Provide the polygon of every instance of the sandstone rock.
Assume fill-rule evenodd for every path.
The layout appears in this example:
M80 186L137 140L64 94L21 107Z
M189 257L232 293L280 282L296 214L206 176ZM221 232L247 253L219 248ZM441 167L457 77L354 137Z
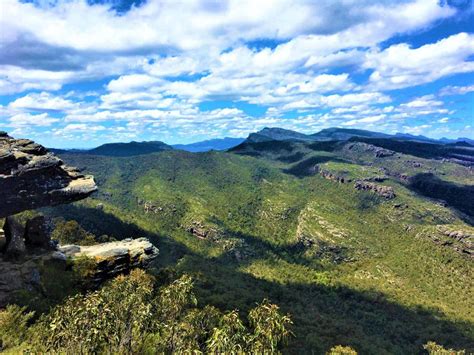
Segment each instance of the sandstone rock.
M353 143L349 143L345 145L344 150L347 150L362 153L368 152L373 154L374 156L378 158L382 158L392 156L396 154L396 152L391 150L379 147L371 144L360 142L357 142Z
M319 169L319 167L316 167L318 168L314 170L318 170L320 175L324 178L330 180L341 183L349 183L353 180L344 176L339 176L335 174L323 169Z
M12 262L0 257L0 308L4 307L11 299L13 294L19 290L29 290L44 293L41 270L43 265L53 266L59 272L64 272L80 257L84 255L90 257L95 264L95 271L91 279L93 286L97 286L104 281L121 273L127 273L135 267L147 268L158 255L158 250L145 238L133 239L116 242L106 243L93 246L83 246L69 245L61 247L55 251L43 249L39 249L33 254L26 254L23 259ZM68 258L72 259L70 263L66 262Z
M53 224L51 220L46 218L43 216L38 216L28 220L25 227L25 241L26 245L34 247L39 247L49 249L54 249L53 245L51 242L51 235L53 228Z
M93 279L94 282L98 283L115 276L121 273L125 273L136 267L147 268L150 264L158 255L158 249L145 238L139 238L137 239L126 239L122 241L105 243L91 246L86 246L68 245L59 247L59 251L67 257L74 259L83 256L93 259L96 263L96 267Z
M63 162L40 145L25 139L15 139L10 137L4 132L0 136L0 202L0 219L26 210L76 201L85 198L97 189L93 177L80 174L77 170L66 166Z
M218 241L220 234L218 230L212 227L203 225L201 222L197 221L193 221L191 225L187 227L186 228L186 232L187 231L195 236L200 239L205 239L213 241Z
M24 241L24 227L12 216L8 216L5 221L4 230L6 239L6 243L4 253L7 259L18 259L22 258L26 251L26 247Z
M388 186L380 185L370 182L359 180L355 183L354 187L358 190L367 191L371 191L383 197L388 199L392 199L396 196L392 187Z

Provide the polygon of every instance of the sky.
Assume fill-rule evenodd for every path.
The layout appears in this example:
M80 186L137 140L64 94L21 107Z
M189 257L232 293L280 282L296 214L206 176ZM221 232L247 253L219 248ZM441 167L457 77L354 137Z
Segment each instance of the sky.
M0 0L0 129L15 137L29 138L49 147L66 148L87 148L110 142L138 140L160 140L171 144L225 137L243 137L265 127L281 127L310 134L329 127L358 128L391 133L402 132L438 138L474 137L474 0L326 0L310 1L258 0Z

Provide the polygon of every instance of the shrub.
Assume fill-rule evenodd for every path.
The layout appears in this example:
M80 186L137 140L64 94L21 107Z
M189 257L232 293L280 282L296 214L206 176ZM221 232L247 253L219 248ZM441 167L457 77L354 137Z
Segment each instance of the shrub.
M426 344L422 347L431 355L461 355L465 354L465 350L459 350L447 349L440 345L432 341L431 341Z
M344 346L338 345L333 347L325 354L330 355L357 355L357 353L355 350L348 346Z
M80 294L69 298L65 303L54 308L49 315L42 317L37 326L37 344L40 350L44 351L87 352L108 352L127 353L134 352L140 349L144 342L152 316L149 300L153 290L153 281L151 277L141 270L135 270L128 276L119 276L106 286L99 290L88 294L84 296Z
M31 329L29 342L35 352L88 353L198 353L202 352L221 353L243 352L258 353L276 353L280 344L287 339L290 334L288 327L291 323L290 317L280 314L278 307L265 300L249 313L249 328L246 327L235 310L224 313L209 305L201 309L196 307L197 301L193 291L193 280L186 275L155 291L155 279L141 270L134 270L127 276L118 276L99 290L70 297L62 304L52 309L49 314L43 315ZM26 323L29 319L23 308L17 308L10 312L7 324L12 327L16 319L24 319L23 325L26 333ZM8 346L21 344L26 335L20 335L20 339L8 340Z
M26 312L26 307L20 307L16 305L9 305L4 310L0 310L0 350L4 350L10 348L18 346L27 340L28 328L29 323L35 312Z
M96 244L95 237L91 234L84 230L75 220L65 221L61 219L57 219L55 222L55 228L52 233L51 238L58 241L62 245L68 244L87 245L91 245Z
M265 300L255 308L250 311L248 318L253 329L253 333L249 339L249 350L256 353L275 352L279 344L286 341L291 334L288 327L293 323L288 315L282 315L279 311L279 306L272 304L267 300Z

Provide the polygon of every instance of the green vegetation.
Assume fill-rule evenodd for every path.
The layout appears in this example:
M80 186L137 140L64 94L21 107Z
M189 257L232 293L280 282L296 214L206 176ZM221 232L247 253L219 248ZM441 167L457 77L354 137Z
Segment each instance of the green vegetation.
M471 216L449 200L447 206L421 193L401 176L411 177L428 170L438 178L455 184L462 189L472 189L473 173L468 168L452 163L401 154L376 158L373 151L350 149L338 142L307 143L263 142L238 146L232 153L212 152L195 154L179 151L168 151L135 157L131 159L80 155L63 155L65 161L95 175L99 188L99 194L79 203L43 210L48 215L76 221L89 233L119 238L146 236L161 249L156 273L190 274L195 281L194 291L201 305L213 306L232 320L234 308L248 314L264 298L280 306L283 313L291 314L293 336L283 351L325 353L339 343L363 354L399 353L419 353L430 340L447 347L470 351L474 349L472 260L447 245L436 244L433 238L441 238L442 230L461 230L473 233ZM355 190L353 183L341 183L322 177L318 168L353 180L383 177L379 184L393 187L396 197L390 201L371 192ZM240 323L228 320L221 323L222 334L213 334L219 339L233 344Z
M191 278L185 275L170 284L158 288L153 277L140 270L134 270L127 276L119 276L99 290L84 295L80 294L70 297L55 307L47 314L41 316L32 324L33 313L17 306L10 306L0 313L0 349L11 351L24 351L46 353L116 353L125 354L148 353L189 353L204 352L217 353L242 352L277 353L280 344L287 340L291 333L288 328L291 324L290 318L280 313L277 306L264 301L250 311L248 325L244 324L236 311L223 313L210 306L198 309Z

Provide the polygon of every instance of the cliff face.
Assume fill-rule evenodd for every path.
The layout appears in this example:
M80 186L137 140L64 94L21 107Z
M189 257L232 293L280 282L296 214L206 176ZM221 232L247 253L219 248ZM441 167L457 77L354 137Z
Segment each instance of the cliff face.
M93 177L81 174L77 169L67 166L58 158L47 151L44 147L26 139L15 139L0 131L0 218L5 218L4 231L0 230L0 307L6 306L14 293L20 290L26 290L44 293L43 280L46 276L41 273L46 265L52 265L61 273L70 268L71 264L66 262L68 258L74 263L76 259L86 256L95 263L93 268L92 281L96 285L120 273L126 273L135 267L146 267L158 256L158 250L147 240L142 238L82 247L73 245L61 247L51 240L51 233L54 228L52 221L40 215L22 223L13 215L23 211L77 201L87 197L97 189Z
M86 197L97 190L93 177L82 174L74 168L68 167L57 157L50 153L42 146L26 139L15 139L9 136L4 132L0 132L0 219L26 210L76 201Z

